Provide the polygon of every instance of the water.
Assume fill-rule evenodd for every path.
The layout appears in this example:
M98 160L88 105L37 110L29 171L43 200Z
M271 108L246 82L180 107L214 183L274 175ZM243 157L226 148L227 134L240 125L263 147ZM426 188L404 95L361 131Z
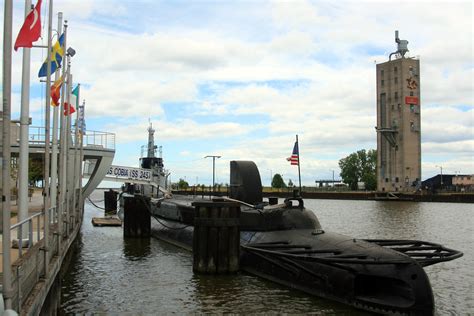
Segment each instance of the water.
M338 303L318 298L242 273L235 276L199 276L192 273L192 254L158 240L123 239L121 227L93 227L90 219L95 216L102 216L103 212L86 202L85 218L79 242L72 259L70 268L62 282L61 314L80 313L109 314L126 313L143 315L179 313L237 313L241 314L258 313L333 315L366 315L368 314ZM472 214L474 210L472 204L392 202L331 200L305 200L305 207L315 210L324 229L362 238L418 239L440 243L448 247L463 251L465 255L459 259L425 268L430 279L435 297L437 315L454 315L474 313L474 271L472 267L474 244L473 223ZM103 200L103 191L95 191L92 200Z

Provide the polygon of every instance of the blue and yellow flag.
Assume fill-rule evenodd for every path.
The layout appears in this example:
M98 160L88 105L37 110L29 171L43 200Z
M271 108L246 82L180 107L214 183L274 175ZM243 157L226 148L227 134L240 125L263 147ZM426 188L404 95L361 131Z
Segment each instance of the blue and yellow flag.
M51 56L51 74L53 74L61 65L62 60L64 55L64 33L63 33L52 47ZM46 59L39 70L38 77L46 77L47 75L47 59Z

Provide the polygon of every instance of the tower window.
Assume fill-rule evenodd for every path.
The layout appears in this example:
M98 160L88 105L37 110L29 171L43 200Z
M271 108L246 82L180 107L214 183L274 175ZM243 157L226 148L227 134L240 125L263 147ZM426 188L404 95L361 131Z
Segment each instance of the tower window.
M398 92L395 92L394 95L394 99L397 100L398 100Z
M384 86L384 80L381 80L381 86Z
M413 96L414 95L413 91L410 91L410 96Z
M382 68L381 72L381 76L383 79L384 75L384 71Z
M394 83L397 84L398 84L398 77L395 77L394 79Z
M398 68L395 66L394 68L394 72L397 73Z

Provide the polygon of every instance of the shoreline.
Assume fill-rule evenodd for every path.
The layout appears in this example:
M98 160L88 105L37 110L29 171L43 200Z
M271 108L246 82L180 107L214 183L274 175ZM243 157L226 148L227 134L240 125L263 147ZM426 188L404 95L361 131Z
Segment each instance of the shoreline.
M340 192L306 192L302 191L302 198L313 199L317 199L366 200L384 201L427 202L438 202L461 203L474 203L474 193L454 193L432 194L420 194L398 193L396 197L388 197L386 193L373 191L367 192L358 192L354 191ZM262 192L262 197L272 197L285 198L293 196L292 192L264 192ZM172 194L183 195L193 195L193 190L172 190ZM196 195L201 196L201 195L208 196L210 191L200 191L196 191ZM214 192L214 196L226 196L228 192Z

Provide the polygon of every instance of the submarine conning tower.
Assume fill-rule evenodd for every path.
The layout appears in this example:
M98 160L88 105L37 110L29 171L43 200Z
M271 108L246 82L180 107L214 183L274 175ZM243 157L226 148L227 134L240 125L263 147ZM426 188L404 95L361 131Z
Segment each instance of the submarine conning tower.
M255 205L262 203L262 186L259 171L256 165L253 161L230 161L230 198L238 200Z
M161 153L161 146L160 148L159 157L156 157L156 151L158 147L158 146L155 145L154 141L154 137L155 129L153 129L152 125L151 121L148 130L147 156L145 157L141 157L140 160L140 166L141 168L150 169L159 168L157 169L162 170L164 166L163 161L163 159Z

